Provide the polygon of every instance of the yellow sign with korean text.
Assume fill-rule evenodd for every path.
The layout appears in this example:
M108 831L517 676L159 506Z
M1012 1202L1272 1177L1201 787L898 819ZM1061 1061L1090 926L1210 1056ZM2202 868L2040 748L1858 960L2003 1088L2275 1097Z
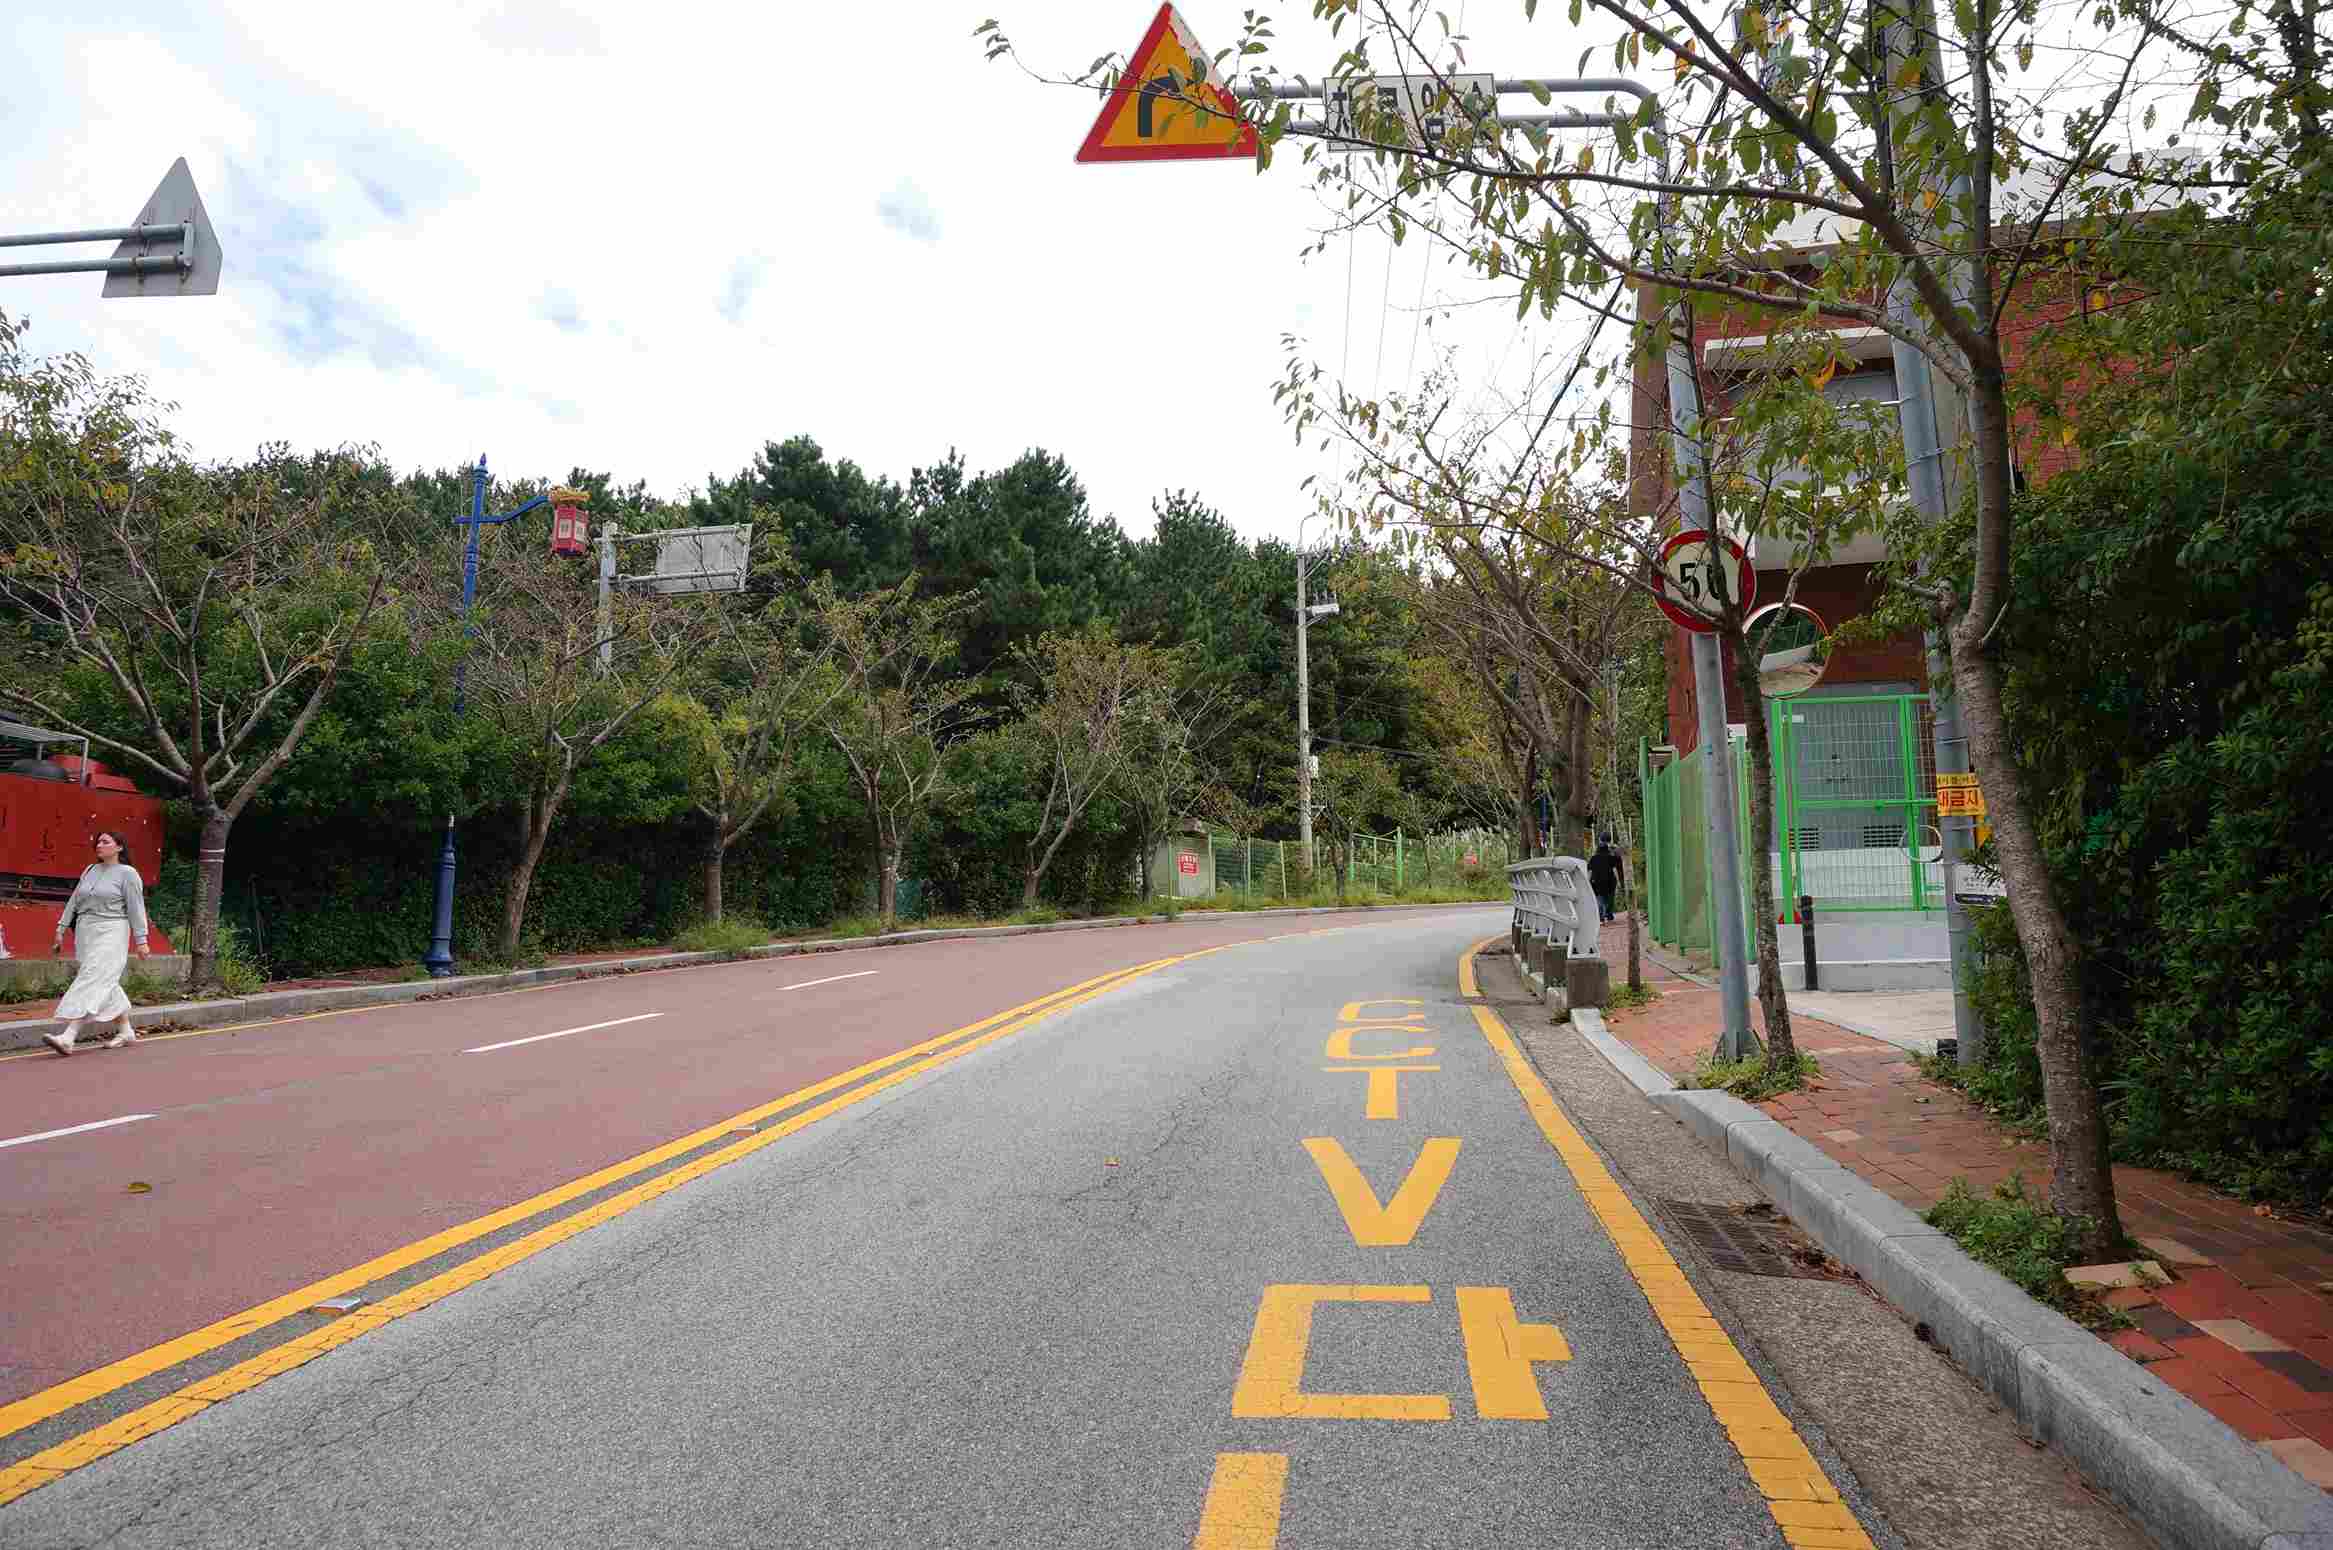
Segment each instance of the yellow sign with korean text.
M1984 818L1988 812L1976 774L1970 773L1939 773L1937 777L1937 812L1940 817L1955 817Z

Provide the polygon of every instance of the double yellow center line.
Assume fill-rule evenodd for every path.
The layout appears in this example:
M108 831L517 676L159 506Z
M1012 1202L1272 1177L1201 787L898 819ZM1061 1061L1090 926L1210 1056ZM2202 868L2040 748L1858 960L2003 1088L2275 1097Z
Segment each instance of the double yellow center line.
M424 1307L897 1085L1160 969L1221 948L1158 959L1089 979L822 1080L575 1180L410 1244L179 1337L0 1407L1 1439L247 1337L295 1314L696 1152L700 1155L412 1285L0 1470L0 1505ZM725 1136L798 1109L776 1124L704 1151Z

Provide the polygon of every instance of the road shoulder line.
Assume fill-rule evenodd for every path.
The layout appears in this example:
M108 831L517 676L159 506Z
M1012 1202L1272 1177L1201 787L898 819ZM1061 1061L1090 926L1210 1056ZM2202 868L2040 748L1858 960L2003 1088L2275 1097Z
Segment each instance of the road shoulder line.
M300 1312L687 1155L744 1126L753 1125L890 1068L1027 1014L1060 1009L1082 993L1111 988L1122 978L1145 973L1181 960L1169 958L1105 974L1055 991L803 1087L498 1210L448 1228L173 1339L0 1406L0 1439L244 1338Z
M1962 1252L1948 1237L1755 1107L1726 1093L1682 1090L1605 1030L1600 1013L1577 1008L1571 1015L1583 1038L1652 1101L1763 1191L1831 1256L1855 1271L1905 1317L1930 1329L1934 1341L2012 1414L2030 1439L2052 1446L2163 1543L2212 1550L2333 1546L2333 1498L2105 1343Z
M1788 1418L1691 1285L1669 1251L1530 1064L1497 1011L1479 1002L1468 1007L1531 1115L1611 1241L1754 1483L1787 1544L1795 1550L1874 1550L1871 1541ZM1473 959L1481 948L1504 938L1492 937L1467 950L1458 960L1461 995L1480 997Z

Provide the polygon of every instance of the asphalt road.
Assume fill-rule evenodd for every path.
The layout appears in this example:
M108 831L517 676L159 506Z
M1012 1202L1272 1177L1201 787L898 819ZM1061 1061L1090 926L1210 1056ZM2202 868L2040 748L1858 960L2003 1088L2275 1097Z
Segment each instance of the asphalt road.
M8 1546L415 1544L1058 1546L1782 1546L1784 1530L1714 1408L1759 1382L1698 1339L1691 1367L1672 1334L1692 1293L1584 1147L1560 1156L1515 1067L1458 993L1458 954L1505 923L1496 909L1068 935L687 971L497 1002L456 1002L0 1072L0 1139L127 1112L156 1118L0 1150L12 1284L37 1294L6 1326L12 1362L73 1367L71 1329L102 1323L99 1361L193 1325L818 1079L1104 971L1237 941L1121 982L1033 1024L1001 1023L929 1069L894 1065L869 1095L805 1123L769 1117L734 1159L392 1318L315 1358L50 1479L0 1510ZM612 1025L476 1054L461 1052L596 1022ZM1846 1510L1890 1543L1845 1477Z

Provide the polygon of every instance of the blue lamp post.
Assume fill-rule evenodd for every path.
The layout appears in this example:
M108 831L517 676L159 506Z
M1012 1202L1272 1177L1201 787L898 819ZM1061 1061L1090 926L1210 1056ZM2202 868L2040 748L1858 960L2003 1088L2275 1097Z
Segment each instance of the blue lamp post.
M432 942L422 964L434 978L451 975L454 965L451 943L454 892L457 870L456 815L449 813L438 864ZM488 476L486 455L481 454L474 472L472 513L456 521L469 529L464 560L462 602L466 640L470 631L468 616L474 602L479 555L479 531L485 525L501 525L550 502L550 494L541 495L508 512L490 517L485 511ZM466 650L464 660L457 663L454 708L457 719L464 709L466 682Z

